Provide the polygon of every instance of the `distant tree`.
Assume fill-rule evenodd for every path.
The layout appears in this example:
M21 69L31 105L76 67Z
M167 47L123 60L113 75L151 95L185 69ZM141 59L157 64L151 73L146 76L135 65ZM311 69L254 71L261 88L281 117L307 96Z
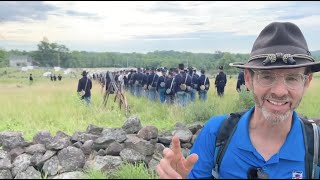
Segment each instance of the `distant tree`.
M9 61L6 54L6 53L7 52L2 49L0 49L0 67L8 67L9 65Z
M64 45L60 45L56 43L50 43L48 39L45 36L41 42L36 46L38 46L38 50L33 52L32 55L33 58L43 66L50 66L48 67L58 66L67 67L69 63L66 62L70 59L69 54L69 49Z

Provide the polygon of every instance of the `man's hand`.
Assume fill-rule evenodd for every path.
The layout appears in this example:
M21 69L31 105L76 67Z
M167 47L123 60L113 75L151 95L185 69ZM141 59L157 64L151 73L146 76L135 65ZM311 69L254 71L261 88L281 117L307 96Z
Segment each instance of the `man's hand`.
M197 154L193 154L189 156L185 159L181 151L180 142L178 137L175 135L172 139L172 148L165 148L163 151L164 158L160 160L160 164L157 166L156 170L161 179L178 179L187 178L187 176L191 170L198 159L198 155Z

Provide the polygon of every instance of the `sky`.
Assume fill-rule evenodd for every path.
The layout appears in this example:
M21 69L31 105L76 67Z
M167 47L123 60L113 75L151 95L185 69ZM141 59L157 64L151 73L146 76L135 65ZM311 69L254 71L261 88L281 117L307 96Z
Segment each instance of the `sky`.
M237 53L250 53L253 43L262 29L272 22L292 22L299 26L305 37L310 51L320 50L320 2L306 1L268 1L262 2L230 1L226 2L222 1L151 1L147 2L139 1L32 1L1 1L0 6L0 48L7 50L15 49L28 51L37 50L37 44L46 37L52 43L63 44L72 51L111 52L133 53L131 52L143 53L168 50L193 52L198 53L212 53L219 51Z

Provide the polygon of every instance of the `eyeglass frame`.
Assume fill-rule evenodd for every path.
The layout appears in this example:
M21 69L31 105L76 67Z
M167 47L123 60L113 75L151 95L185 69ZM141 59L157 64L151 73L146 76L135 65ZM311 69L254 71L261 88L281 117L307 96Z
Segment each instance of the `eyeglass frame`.
M306 80L309 76L310 72L309 74L308 68L304 73L294 73L297 74L302 75L303 79L301 83L301 87L292 88L292 87L288 85L285 79L286 75L291 74L289 73L282 75L283 78L284 76L283 81L284 83L287 88L294 90L298 89L303 88L304 84L305 84ZM274 81L269 85L261 84L259 80L259 75L260 75L259 73L263 71L271 71L269 70L265 70L261 69L257 70L249 69L251 73L250 73L252 77L253 74L257 74L258 84L263 87L270 87L274 86L274 84L278 81L279 77L280 76L274 76L276 77ZM278 75L278 73L271 73L274 74Z

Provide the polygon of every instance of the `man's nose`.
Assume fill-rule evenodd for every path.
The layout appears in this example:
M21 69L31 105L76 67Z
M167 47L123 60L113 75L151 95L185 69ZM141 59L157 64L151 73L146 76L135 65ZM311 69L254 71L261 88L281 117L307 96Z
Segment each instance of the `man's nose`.
M288 88L286 84L285 83L284 77L282 76L278 76L271 89L271 92L275 94L280 97L284 96L282 95L287 95L288 93Z

